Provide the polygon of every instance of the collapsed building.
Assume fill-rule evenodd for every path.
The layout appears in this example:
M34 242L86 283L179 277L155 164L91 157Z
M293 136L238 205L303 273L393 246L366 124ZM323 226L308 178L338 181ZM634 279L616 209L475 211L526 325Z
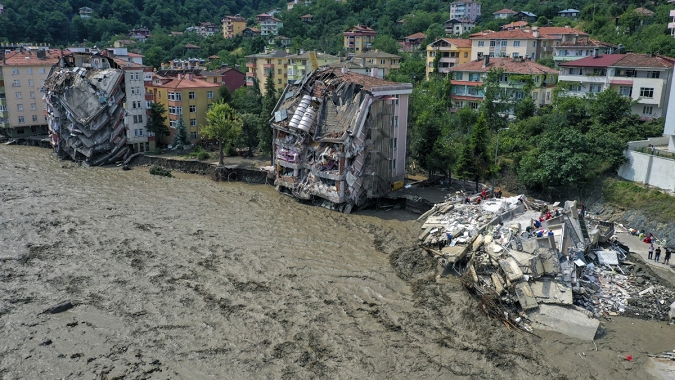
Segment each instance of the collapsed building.
M47 106L46 110L52 146L60 158L68 158L91 165L102 165L122 160L130 151L127 143L125 116L125 92L124 71L110 58L96 54L86 53L74 53L62 57L59 63L52 68L42 89Z
M436 205L420 218L426 218L419 238L421 246L438 260L445 272L459 274L466 289L481 302L483 311L489 316L502 320L507 327L528 330L532 328L555 331L581 339L593 340L599 325L599 319L620 315L650 319L668 319L668 307L675 299L675 293L658 284L645 281L640 267L627 259L627 252L611 239L614 232L613 223L601 222L590 228L583 212L578 211L576 202L569 201L561 205L530 202L521 196L512 198L486 200L478 204L465 203L464 199L455 199Z
M405 172L408 98L413 85L396 83L339 69L322 68L306 75L303 79L287 86L274 110L274 117L270 122L273 129L273 158L276 174L275 184L279 190L290 194L299 199L310 200L329 208L348 213L356 206L364 205L370 199L381 196L403 185Z

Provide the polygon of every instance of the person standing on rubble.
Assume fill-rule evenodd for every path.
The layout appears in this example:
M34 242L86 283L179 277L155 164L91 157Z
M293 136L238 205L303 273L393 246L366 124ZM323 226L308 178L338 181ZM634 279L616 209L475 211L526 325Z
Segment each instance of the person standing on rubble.
M669 264L669 262L671 254L671 249L667 247L665 249L664 264Z
M654 246L652 242L648 250L648 259L653 259L654 250Z
M654 259L657 262L659 262L661 253L661 248L660 245L657 249L656 247Z

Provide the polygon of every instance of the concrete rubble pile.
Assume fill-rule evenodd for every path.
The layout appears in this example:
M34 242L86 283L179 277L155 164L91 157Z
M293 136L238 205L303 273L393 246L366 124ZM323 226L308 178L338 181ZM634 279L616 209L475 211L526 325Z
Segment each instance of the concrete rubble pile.
M423 217L427 217L419 242L445 269L446 273L457 272L468 291L481 301L483 310L487 315L501 319L506 326L526 330L535 328L555 331L585 340L593 340L600 321L592 317L609 316L609 309L629 311L630 299L612 297L619 291L615 283L622 281L623 274L614 274L612 268L618 267L618 257L626 257L613 249L591 251L591 247L597 246L600 235L599 227L589 231L582 215L578 212L576 202L567 202L562 206L528 202L523 196L509 198L486 200L477 205L469 205L458 199L436 205ZM628 295L633 295L631 286L623 286Z
M43 87L47 104L47 113L52 145L60 158L68 158L91 165L103 165L121 160L129 154L126 138L125 111L124 107L125 95L124 71L111 59L99 55L80 53L63 57L60 63L53 67Z

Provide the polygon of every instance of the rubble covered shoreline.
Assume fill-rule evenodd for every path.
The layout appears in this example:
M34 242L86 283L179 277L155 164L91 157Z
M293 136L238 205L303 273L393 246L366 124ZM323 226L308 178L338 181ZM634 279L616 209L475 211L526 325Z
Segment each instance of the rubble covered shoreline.
M468 201L462 197L454 197L436 205L419 219L424 221L418 240L420 246L444 268L444 275L457 275L468 292L480 302L482 312L489 317L501 320L506 327L527 331L535 329L556 331L579 339L593 340L598 332L601 320L610 320L615 316L665 321L675 318L675 291L663 285L638 261L632 261L629 249L614 237L614 223L600 221L588 226L584 210L574 201L550 204L539 201L528 201L524 195L500 199L486 199L479 203Z

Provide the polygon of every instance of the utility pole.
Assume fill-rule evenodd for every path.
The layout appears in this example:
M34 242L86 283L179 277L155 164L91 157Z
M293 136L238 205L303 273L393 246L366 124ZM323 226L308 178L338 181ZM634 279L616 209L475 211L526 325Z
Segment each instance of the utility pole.
M495 158L495 162L494 163L496 169L498 162L498 155L499 137L499 133L500 131L509 130L508 126L507 128L502 128L497 130L496 143ZM492 179L492 197L494 197L495 185L495 180L496 174Z

